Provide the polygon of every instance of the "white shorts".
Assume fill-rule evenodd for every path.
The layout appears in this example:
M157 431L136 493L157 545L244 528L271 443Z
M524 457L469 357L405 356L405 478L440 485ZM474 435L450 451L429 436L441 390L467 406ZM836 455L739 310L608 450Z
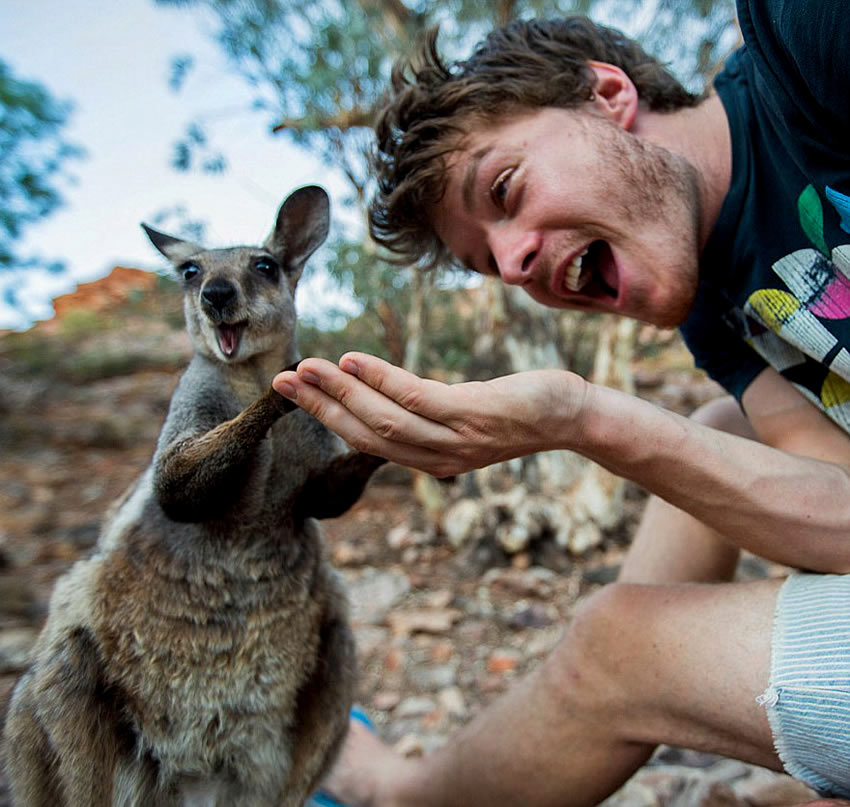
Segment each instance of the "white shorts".
M764 694L757 699L766 708L777 752L787 772L824 796L850 798L850 575L801 574L792 574L780 589L776 609L773 639L770 683Z

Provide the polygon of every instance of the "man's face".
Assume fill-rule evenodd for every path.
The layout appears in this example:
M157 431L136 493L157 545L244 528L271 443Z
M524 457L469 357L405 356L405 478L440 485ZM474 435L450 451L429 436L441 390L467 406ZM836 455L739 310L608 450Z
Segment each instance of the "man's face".
M695 168L682 157L629 133L591 106L580 109L541 108L492 126L481 126L465 137L449 161L446 194L430 215L439 238L463 264L479 273L499 275L505 283L521 285L534 299L549 306L618 313L668 328L683 322L694 299L697 281L699 200Z

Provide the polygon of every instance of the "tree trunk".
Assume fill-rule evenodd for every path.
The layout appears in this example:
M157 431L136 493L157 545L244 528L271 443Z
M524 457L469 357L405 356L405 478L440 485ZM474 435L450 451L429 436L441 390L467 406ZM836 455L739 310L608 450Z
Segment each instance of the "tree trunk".
M544 549L540 544L549 543L543 554L551 554L552 544L577 555L601 543L603 531L617 525L622 515L623 481L594 463L570 451L550 451L505 462L467 474L460 481L461 496L443 511L440 524L449 541L457 547L491 541L508 554ZM631 392L633 388L630 365L635 326L632 320L553 311L536 303L522 291L498 282L488 282L482 290L474 377L485 378L532 369L560 367L588 375L593 382ZM592 356L581 358L589 338L593 340Z
M407 319L406 338L403 365L405 369L417 375L422 372L424 339L427 326L427 298L432 282L430 273L415 270L411 272L410 295L410 307Z

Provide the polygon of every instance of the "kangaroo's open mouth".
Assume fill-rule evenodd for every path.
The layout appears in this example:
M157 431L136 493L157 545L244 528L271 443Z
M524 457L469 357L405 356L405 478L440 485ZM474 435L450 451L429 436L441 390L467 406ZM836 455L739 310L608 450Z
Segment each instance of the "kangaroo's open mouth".
M246 326L245 322L229 324L222 324L217 327L218 340L219 346L223 354L228 358L234 355L238 350L244 330Z

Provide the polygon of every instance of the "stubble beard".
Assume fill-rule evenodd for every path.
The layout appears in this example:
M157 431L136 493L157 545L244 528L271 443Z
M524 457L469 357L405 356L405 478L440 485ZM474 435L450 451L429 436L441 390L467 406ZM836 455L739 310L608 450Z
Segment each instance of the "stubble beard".
M645 295L636 296L630 316L663 327L676 327L685 321L695 298L698 279L700 200L698 172L691 162L681 155L632 134L615 125L605 124L605 153L611 156L615 175L625 193L617 195L620 218L637 233L656 234L655 253L662 258L663 265L656 266L653 277L665 283L664 305L661 309Z

